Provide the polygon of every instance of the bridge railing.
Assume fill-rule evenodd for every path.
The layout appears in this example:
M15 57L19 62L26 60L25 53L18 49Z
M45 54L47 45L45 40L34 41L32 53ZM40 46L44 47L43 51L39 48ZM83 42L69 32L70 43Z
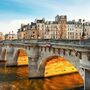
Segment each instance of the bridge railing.
M52 43L65 44L70 44L83 45L90 45L90 39L82 40L74 40L60 39L55 40L57 39L29 39L25 40L27 39L23 40L19 40L17 39L15 40L6 40L0 41L0 43L6 43L19 44L23 44L36 43Z
M86 39L88 40L69 40L65 39L59 40L61 39L56 40L52 39L43 39L45 40L42 39L37 41L40 42L44 42L49 43L47 42L51 43L55 43L66 44L71 44L84 45L90 45L90 40Z
M9 44L16 44L16 43L20 44L21 43L22 45L23 41L21 40L2 40L4 41L0 41L0 44L3 44L1 43L6 44L4 43Z

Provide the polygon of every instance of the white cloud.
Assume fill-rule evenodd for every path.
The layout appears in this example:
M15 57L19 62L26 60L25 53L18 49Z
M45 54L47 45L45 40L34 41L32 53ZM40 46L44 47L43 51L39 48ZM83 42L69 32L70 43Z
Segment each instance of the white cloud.
M48 9L49 9L52 11L47 13L45 17L48 17L49 21L53 16L54 19L54 15L58 14L61 15L65 14L67 15L69 20L76 19L80 19L78 18L89 20L90 16L89 10L90 12L90 7L89 3L90 5L90 0L74 0L72 1L76 3L74 6L72 5L69 6L69 5L61 4L60 2L56 2L57 0L56 1L52 0L36 0L38 1L32 0L10 0L13 2L19 3L19 4L24 6L30 8L30 4L33 4L37 6L44 7L45 7L48 12ZM4 34L10 32L10 31L14 31L16 33L18 28L20 28L21 23L28 24L26 23L30 23L34 19L36 19L31 17L31 19L19 19L11 20L8 22L4 20L5 21L0 21L0 32L3 32ZM38 18L36 14L36 16L35 15L33 15ZM42 17L42 12L41 15Z
M3 32L4 34L8 33L12 31L14 31L14 33L17 33L17 29L19 29L22 23L23 24L27 24L31 22L32 21L34 20L28 19L18 19L18 20L4 21L0 21L0 32Z

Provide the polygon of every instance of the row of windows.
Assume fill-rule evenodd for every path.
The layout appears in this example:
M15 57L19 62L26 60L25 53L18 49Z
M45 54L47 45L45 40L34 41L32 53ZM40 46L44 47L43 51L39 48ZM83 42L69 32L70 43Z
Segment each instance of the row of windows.
M37 25L37 27L44 27L44 25Z
M70 29L70 31L75 29L71 28L68 28L69 31Z
M68 35L80 35L81 37L82 33L80 33L68 32Z
M67 26L70 27L77 27L82 28L82 25L79 25L71 24Z
M82 35L82 32L80 33L68 32L68 35ZM85 34L88 35L88 33Z

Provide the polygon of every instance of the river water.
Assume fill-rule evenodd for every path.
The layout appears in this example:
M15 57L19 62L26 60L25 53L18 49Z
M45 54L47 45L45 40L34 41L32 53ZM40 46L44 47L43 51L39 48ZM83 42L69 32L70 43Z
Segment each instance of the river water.
M4 62L0 62L0 90L84 90L83 87L83 81L81 77L78 73L68 74L69 75L56 76L48 78L42 79L28 79L28 66L16 67L5 67L5 63Z

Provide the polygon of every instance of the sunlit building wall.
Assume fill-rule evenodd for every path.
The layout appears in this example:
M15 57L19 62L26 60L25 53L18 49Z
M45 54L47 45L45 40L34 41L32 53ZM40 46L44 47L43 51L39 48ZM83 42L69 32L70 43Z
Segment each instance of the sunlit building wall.
M73 21L68 21L67 24L67 38L70 39L81 39L82 38L83 30L85 34L85 39L89 38L90 36L90 23L89 22L85 22L84 25L84 27L81 21L81 19L77 20L79 21L71 20Z
M83 31L83 27L82 20L80 19L77 21L73 20L71 21L67 21L67 17L66 15L62 15L60 16L58 15L56 16L54 21L45 21L45 20L44 18L40 19L35 19L35 21L30 24L25 25L21 24L21 26L17 33L18 39L81 39L82 37ZM85 38L89 38L90 36L90 22L85 22L84 24L84 28Z
M85 38L90 38L90 23L88 21L85 26Z
M27 35L29 28L30 30L29 24L27 25L21 24L21 26L19 30L18 28L17 37L18 39L28 39L29 38ZM28 37L28 38L27 38L27 37Z
M39 39L61 39L59 38L65 39L66 37L66 25L67 17L62 15L63 16L59 16L59 18L57 17L59 20L56 19L56 17L55 17L55 21L45 21L44 17L43 19L35 19L35 21L33 22L31 22L30 26L29 24L25 25L21 24L20 30L19 28L17 33L18 39L32 39L30 38ZM35 37L34 33L34 31L37 35Z
M55 18L55 19L58 24L58 28L57 28L59 36L58 34L58 38L60 39L67 39L66 35L67 37L67 16L65 15L60 15L62 16L57 15Z
M46 21L45 25L44 38L47 39L57 39L58 34L57 31L58 31L57 26L57 22L53 21Z
M9 34L5 34L5 40L13 40L17 39L17 36L14 32L13 34L13 30L11 34L9 31Z
M75 29L76 31L75 26L75 21L68 21L67 24L67 39L75 39L76 38L75 35L76 37L75 32L76 32Z
M0 40L4 40L4 36L2 32L0 32Z
M36 26L37 32L37 38L40 39L44 39L44 35L45 27L45 18L41 18L43 19L35 19Z

